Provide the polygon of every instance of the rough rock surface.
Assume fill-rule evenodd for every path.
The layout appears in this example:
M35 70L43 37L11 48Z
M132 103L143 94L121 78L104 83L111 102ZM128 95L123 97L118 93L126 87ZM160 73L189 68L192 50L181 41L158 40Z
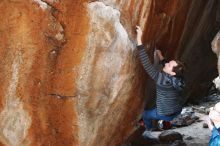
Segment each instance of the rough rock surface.
M183 140L182 135L179 133L174 131L170 131L168 129L167 131L163 131L159 136L159 140L162 142L174 142L176 140Z
M9 146L34 146L38 145L67 146L93 146L97 145L104 146L120 145L134 130L136 120L142 111L144 92L144 87L148 87L146 94L150 95L151 83L145 84L147 77L144 73L135 51L134 30L135 25L139 24L144 29L144 36L143 41L145 45L149 44L148 52L152 58L152 50L157 46L171 59L177 57L185 60L190 59L186 56L191 53L191 48L196 46L196 39L202 40L203 36L199 33L206 21L210 24L215 23L218 17L212 21L201 19L201 25L196 32L191 31L190 24L197 20L193 14L199 16L210 7L210 12L205 15L208 19L217 12L217 0L213 0L201 2L201 7L196 7L197 0L164 0L160 1L150 0L102 0L96 1L88 0L0 0L0 37L0 79L1 83L0 90L0 145ZM211 55L206 57L207 61L201 60L203 64L196 64L193 68L205 69L207 65L214 70L215 66L210 66L215 61ZM189 48L180 45L187 42L187 36L196 34ZM211 38L217 30L209 29L205 34L209 38L205 43L210 44ZM187 78L195 79L197 83L206 83L209 81L197 78L198 73ZM216 74L212 72L203 72L204 76L211 78ZM208 51L202 51L200 55L207 55ZM189 97L196 94L189 92ZM200 93L198 88L195 93ZM205 48L210 51L210 47ZM192 60L187 62L191 64Z
M220 28L220 2L217 0L201 1L197 0L193 0L191 6L185 26L178 49L177 53L181 60L184 60L187 65L187 69L185 74L186 84L187 85L186 90L186 96L194 100L198 100L204 97L212 83L211 81L218 76L217 67L216 69L217 64L217 60L216 56L212 51L211 47L211 43L214 37Z
M218 59L217 63L218 75L220 75L220 55L219 57L220 51L220 31L219 31L214 38L211 45L212 45L212 51L216 54ZM215 85L215 86L219 91L220 89L220 80L219 76L217 77L213 80L213 81Z

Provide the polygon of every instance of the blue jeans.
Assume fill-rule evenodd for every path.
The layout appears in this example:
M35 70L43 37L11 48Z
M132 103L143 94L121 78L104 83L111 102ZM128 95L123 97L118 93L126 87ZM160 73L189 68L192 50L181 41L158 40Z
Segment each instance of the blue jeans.
M143 115L142 113L142 117L146 126L147 126L147 129L152 129L153 127L152 122L154 119L159 120L170 121L172 120L182 112L180 111L175 114L176 115L168 116L159 115L157 114L157 110L158 109L154 108L150 110L144 110Z

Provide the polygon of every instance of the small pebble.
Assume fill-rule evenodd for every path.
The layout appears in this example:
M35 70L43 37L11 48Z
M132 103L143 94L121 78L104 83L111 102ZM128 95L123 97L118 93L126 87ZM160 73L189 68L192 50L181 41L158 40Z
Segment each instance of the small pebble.
M203 123L203 128L208 128L208 124L207 123Z
M192 140L194 138L190 136L188 136L184 139L187 140Z

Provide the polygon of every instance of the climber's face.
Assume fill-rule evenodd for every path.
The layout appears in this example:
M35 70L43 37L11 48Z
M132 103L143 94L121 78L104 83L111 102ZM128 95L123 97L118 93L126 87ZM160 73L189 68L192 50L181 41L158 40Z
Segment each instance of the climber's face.
M175 71L174 73L173 71L173 67L177 66L177 62L175 60L171 60L169 63L165 63L165 65L163 69L164 72L171 75L172 76L176 75Z

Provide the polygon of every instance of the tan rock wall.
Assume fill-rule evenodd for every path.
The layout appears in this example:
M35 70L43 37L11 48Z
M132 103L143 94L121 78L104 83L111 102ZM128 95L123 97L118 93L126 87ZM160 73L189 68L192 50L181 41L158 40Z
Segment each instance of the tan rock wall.
M220 73L219 75L220 71L220 55L219 57L220 53L220 32L218 32L215 36L213 40L212 41L212 45L211 43L212 49L212 51L216 54L218 62L217 60L217 63L218 75L213 81L214 85L215 83L216 88L220 90L220 79L219 77Z
M213 40L212 41L212 45L211 43L212 47L212 51L217 55L218 61L217 65L218 71L218 75L220 72L220 61L219 56L220 58L219 54L220 56L220 32L218 32L215 36Z

